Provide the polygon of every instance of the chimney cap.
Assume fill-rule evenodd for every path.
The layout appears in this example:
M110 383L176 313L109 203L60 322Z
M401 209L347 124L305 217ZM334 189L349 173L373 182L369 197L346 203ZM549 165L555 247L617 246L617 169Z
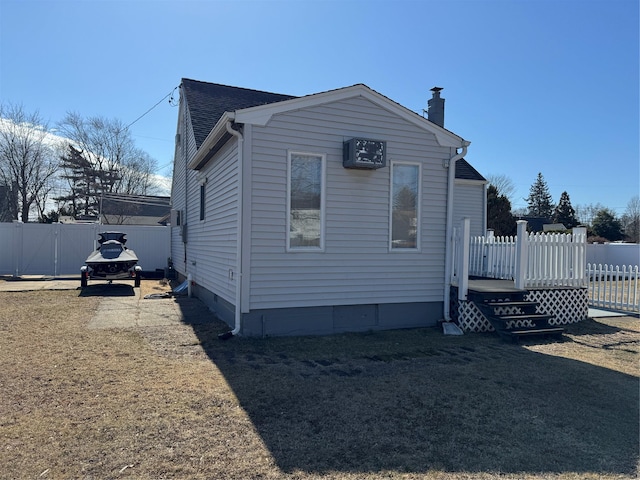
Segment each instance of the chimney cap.
M436 86L430 89L432 90L430 91L435 92L439 92L444 89L442 87L438 87Z

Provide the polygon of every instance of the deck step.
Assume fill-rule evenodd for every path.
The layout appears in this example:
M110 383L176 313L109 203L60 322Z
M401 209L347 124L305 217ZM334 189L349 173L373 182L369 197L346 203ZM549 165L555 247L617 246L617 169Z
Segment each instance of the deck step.
M506 309L510 309L513 311L519 312L530 315L535 315L536 311L539 306L539 302L527 301L501 301L499 302L489 301L479 303L475 303L485 315L497 315L499 311Z
M560 336L564 331L563 327L548 324L556 316L552 314L536 313L540 307L539 302L524 300L530 292L526 289L502 288L494 283L485 288L481 288L479 284L474 288L469 287L467 300L473 302L499 335L504 338L516 339L527 336Z
M536 307L540 304L538 302L530 301L508 301L496 302L488 301L483 304L491 308L503 307L514 307L521 308Z
M502 335L507 335L513 338L517 338L527 336L541 336L550 335L559 336L564 332L564 328L560 327L548 327L544 328L526 328L503 330L497 332Z
M553 315L541 314L511 314L507 315L492 315L493 318L504 322L524 320L529 320L535 323L543 321L547 321L555 317Z

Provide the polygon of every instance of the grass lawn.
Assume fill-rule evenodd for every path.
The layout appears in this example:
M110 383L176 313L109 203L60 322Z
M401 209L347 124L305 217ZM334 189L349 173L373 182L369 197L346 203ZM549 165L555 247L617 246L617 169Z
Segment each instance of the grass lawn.
M156 300L179 303L185 320L182 324L94 330L87 327L102 297L79 295L79 291L38 292L0 293L0 478L87 479L120 478L153 479L508 479L617 479L638 477L640 322L628 317L591 320L570 326L563 342L507 343L491 333L444 336L437 328L318 337L218 340L217 334L226 330L196 299ZM157 290L156 282L143 281L143 294Z

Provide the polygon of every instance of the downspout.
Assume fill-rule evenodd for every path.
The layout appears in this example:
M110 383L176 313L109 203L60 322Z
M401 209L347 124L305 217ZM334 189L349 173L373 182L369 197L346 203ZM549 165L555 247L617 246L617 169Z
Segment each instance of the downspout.
M242 133L232 127L232 121L226 122L226 129L228 133L234 136L238 139L238 170L237 174L238 178L237 206L236 259L236 273L235 278L236 284L235 307L235 322L234 329L226 335L227 337L237 335L241 329L241 322L242 316L241 312L242 286L242 251L243 243L242 244L243 233L242 229L243 221L243 137Z
M457 153L448 161L448 165L444 164L448 169L447 203L445 254L444 300L444 321L451 321L450 312L450 294L452 267L452 259L453 255L452 248L453 226L453 212L454 194L455 172L456 162L465 156L467 152L467 148L470 144L470 141L463 140L461 153Z
M184 94L184 107L181 112L183 124L182 135L180 139L181 144L180 144L182 156L184 161L184 214L181 219L180 231L180 235L183 247L183 252L184 272L188 274L187 249L187 242L185 242L185 235L188 235L188 225L187 221L188 217L188 206L189 202L188 187L188 176L189 176L187 143L186 139L187 131L187 111L186 95L181 88L180 92L181 96L181 105L182 103L182 97ZM189 279L189 285L191 285L191 281Z
M486 232L488 227L487 210L487 206L488 202L487 197L487 191L488 185L486 182L483 186L483 202L482 209L483 207L482 224L482 232Z

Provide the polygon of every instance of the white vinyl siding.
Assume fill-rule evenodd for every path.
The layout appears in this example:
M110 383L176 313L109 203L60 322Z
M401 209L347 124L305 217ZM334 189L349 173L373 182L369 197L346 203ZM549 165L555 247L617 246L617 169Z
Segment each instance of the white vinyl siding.
M194 134L191 126L190 115L183 102L181 103L177 127L178 143L175 149L174 164L172 182L171 201L172 209L180 210L182 214L181 219L184 225L188 221L187 216L188 210L186 200L187 184L191 178L195 176L195 172L186 169L186 161L194 155L196 151L196 143ZM172 225L171 232L171 257L176 271L182 274L186 274L187 268L185 257L185 247L180 227Z
M452 149L438 145L434 136L360 97L274 116L266 127L253 126L251 148L251 217L250 305L251 309L376 303L441 302L444 273L447 171L441 164L452 155ZM387 157L402 162L420 164L420 255L400 255L389 252L390 167L373 170L344 169L342 165L343 142L355 137L387 141ZM326 155L324 251L288 253L286 247L287 225L287 151L322 152Z
M486 203L482 200L486 194L484 185L480 183L472 183L456 181L454 192L453 227L460 227L464 218L466 217L470 218L470 232L472 236L481 236L485 234L485 227L483 224L485 216L484 208L486 208Z
M195 172L191 196L193 203L190 214L191 220L188 227L187 260L189 272L196 283L230 302L235 302L236 281L238 277L235 273L237 258L236 253L237 245L238 169L237 162L238 158L237 143L236 139L231 139L202 170ZM200 209L200 186L205 184L204 197L206 215L203 221L199 221Z
M217 153L215 158L200 171L185 168L185 153L187 161L195 156L196 150L195 140L188 115L186 122L179 121L178 130L180 135L181 145L176 150L176 160L174 166L172 192L172 208L182 211L183 226L172 228L172 259L176 271L183 275L191 274L194 282L232 303L235 299L236 279L236 259L238 170L237 165L237 143L233 138ZM201 219L201 191L204 195L204 219ZM183 243L182 228L186 231L187 242ZM186 152L182 151L182 147L187 148Z

